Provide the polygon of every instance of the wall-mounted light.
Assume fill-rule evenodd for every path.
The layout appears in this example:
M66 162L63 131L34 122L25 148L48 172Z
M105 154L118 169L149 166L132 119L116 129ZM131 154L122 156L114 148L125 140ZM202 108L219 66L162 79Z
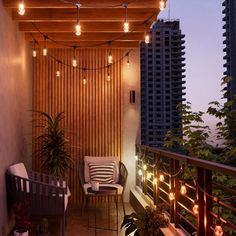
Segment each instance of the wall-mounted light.
M18 10L18 14L20 15L24 15L25 13L25 9L24 0L23 0L19 3Z
M130 93L130 104L135 104L135 90L131 90Z

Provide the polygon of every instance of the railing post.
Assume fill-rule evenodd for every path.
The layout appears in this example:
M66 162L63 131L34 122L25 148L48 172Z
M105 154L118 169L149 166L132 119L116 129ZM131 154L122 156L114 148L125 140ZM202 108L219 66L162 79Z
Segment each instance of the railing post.
M142 190L145 195L146 195L147 191L147 184L146 177L147 171L143 169L144 164L145 164L143 160L146 160L146 155L147 151L146 153L146 147L143 156L144 154L144 158L142 158L142 167L143 177L142 175L143 182L142 180L143 184Z
M207 236L209 235L205 235L204 224L204 192L200 189L204 189L204 169L200 167L198 167L197 170L197 196L199 204L199 212L197 218L197 235L200 236Z
M180 184L178 175L174 177L175 192L174 209L174 219L175 227L178 228L179 228L180 218L178 212L179 212L179 208L180 208L178 204L179 199L180 195ZM178 172L180 168L179 161L177 160L174 161L174 165L175 173L177 173Z
M154 185L153 184L154 188L153 188L154 190L154 204L157 205L158 200L160 192L159 188L160 182L159 178L160 172L160 154L156 155L158 154L155 154L155 162L156 162L154 170L154 179L152 180L155 180L156 177L156 181L154 181Z
M204 208L205 214L205 220L204 218L205 226L205 235L210 236L214 235L213 234L213 232L210 227L211 227L212 223L212 216L210 213L210 212L212 209L212 198L210 197L212 194L212 182L211 184L212 178L212 173L210 170L206 170L205 168L205 175L204 173L205 180L204 178L205 186L204 190L205 192L205 198L204 196L205 204L205 210Z
M174 173L174 160L172 159L170 159L170 174L169 183L170 187L169 191L174 190L174 179L171 177ZM170 223L174 223L175 214L174 201L175 200L170 200Z

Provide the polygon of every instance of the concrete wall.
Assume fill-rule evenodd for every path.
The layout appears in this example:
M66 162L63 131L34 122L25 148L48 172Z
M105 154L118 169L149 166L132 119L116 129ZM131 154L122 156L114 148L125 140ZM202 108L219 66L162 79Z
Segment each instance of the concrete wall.
M130 61L130 66L128 69L126 65L126 60L124 60L124 69L123 73L124 83L124 162L128 170L128 179L125 194L125 201L128 202L129 200L129 193L131 188L135 186L135 144L140 142L140 56L139 49L135 49L137 50L132 50L129 57ZM135 95L136 99L135 104L130 104L129 98L129 94L130 90L135 90Z
M4 236L7 235L8 229L8 218L6 201L5 180L5 172L8 166L15 162L24 160L26 164L30 164L30 142L31 136L30 117L31 101L31 73L31 68L32 68L30 51L25 42L23 34L19 33L17 24L11 20L11 12L7 12L0 1L0 6L0 164L0 228L0 235Z

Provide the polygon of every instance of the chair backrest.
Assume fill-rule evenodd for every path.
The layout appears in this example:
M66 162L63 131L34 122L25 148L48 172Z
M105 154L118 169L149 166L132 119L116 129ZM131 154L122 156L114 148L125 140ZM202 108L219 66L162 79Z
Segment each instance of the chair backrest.
M89 163L92 163L101 164L101 165L105 163L114 162L115 164L113 178L114 178L114 182L117 183L119 182L119 159L117 157L111 156L104 156L100 157L96 156L85 156L84 161L84 177L85 183L88 183L90 180L89 167Z

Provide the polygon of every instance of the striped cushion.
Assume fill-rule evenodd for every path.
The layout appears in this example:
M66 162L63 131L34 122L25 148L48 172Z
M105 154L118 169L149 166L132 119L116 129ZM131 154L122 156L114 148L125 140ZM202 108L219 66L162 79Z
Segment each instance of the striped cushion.
M113 183L113 179L114 167L115 163L114 162L104 163L99 163L99 164L94 162L90 162L89 164L88 162L89 167L90 177L90 181L96 181L100 183L105 183L110 184L108 183Z

